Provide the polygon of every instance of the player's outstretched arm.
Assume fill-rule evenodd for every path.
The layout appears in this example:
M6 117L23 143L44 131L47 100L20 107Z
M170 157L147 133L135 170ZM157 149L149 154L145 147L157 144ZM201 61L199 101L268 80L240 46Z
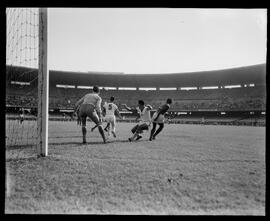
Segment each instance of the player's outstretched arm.
M129 107L125 104L122 105L129 111L132 111L133 109Z
M153 109L151 105L147 104L149 105L146 105L146 106L148 110L152 110Z

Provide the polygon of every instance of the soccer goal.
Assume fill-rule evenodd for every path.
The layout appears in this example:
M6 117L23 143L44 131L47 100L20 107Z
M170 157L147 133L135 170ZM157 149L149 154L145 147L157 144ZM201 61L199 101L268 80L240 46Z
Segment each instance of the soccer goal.
M49 78L47 66L47 8L6 8L6 122L6 148L21 150L24 148L32 147L36 150L38 156L47 156L48 152L48 80Z

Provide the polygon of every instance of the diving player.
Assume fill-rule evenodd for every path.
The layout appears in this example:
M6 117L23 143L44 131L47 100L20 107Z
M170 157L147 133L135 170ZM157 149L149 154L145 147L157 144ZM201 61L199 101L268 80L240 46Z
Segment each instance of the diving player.
M151 119L150 110L153 108L149 105L145 105L143 100L139 100L138 103L138 107L136 108L137 112L139 115L138 120L139 118L139 123L132 128L132 130L133 136L127 139L131 142L135 139L138 140L142 138L142 136L138 134L144 133L143 132L144 130L148 130L151 123ZM124 106L127 110L131 111L135 110L126 105L125 103Z

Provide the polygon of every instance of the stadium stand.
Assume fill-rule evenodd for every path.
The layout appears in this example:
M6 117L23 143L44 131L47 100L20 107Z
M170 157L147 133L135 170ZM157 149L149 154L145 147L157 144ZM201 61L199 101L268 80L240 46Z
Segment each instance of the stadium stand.
M172 112L202 112L207 117L207 112L219 112L230 111L238 112L240 117L245 112L265 112L266 108L266 86L265 81L266 71L266 64L218 71L188 73L143 75L133 74L113 73L82 73L50 71L49 108L55 112L73 109L75 102L90 90L86 89L80 89L76 87L81 85L88 86L98 85L103 88L100 94L104 101L109 100L110 96L116 97L116 103L122 110L122 104L126 104L129 106L135 106L140 98L150 104L156 109L169 97L173 99L173 103L170 110ZM6 90L6 106L9 107L8 112L13 108L17 108L21 107L33 109L37 107L37 99L36 95L37 85L34 80L37 75L37 71L29 71L27 77L19 79L23 82L33 82L35 83L21 85L12 83L12 78L17 75L20 75L20 67L7 67ZM130 87L137 88L137 90L108 90L104 87ZM247 118L253 122L261 122L265 121L264 115L255 117L251 116ZM246 120L233 116L231 122L235 121L242 122ZM214 86L218 86L218 89L199 89L205 86ZM156 88L156 90L138 90L139 87L147 87ZM174 87L178 90L158 90L162 87ZM195 87L200 88L195 90L182 90L181 87ZM57 85L73 85L75 88L67 88L57 87ZM242 85L238 88L225 88L226 85ZM183 121L189 117L180 115ZM198 122L201 116L193 117ZM213 121L213 117L209 117L208 122ZM208 83L204 79L209 79ZM166 77L166 82L163 78ZM180 116L173 118L176 119ZM190 115L189 119L192 119Z

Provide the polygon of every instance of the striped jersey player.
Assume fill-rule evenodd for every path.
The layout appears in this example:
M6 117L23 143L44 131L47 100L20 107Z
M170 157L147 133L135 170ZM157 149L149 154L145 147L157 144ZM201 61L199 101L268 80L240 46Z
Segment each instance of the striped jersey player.
M154 114L152 118L153 127L151 131L149 141L155 140L155 137L163 130L164 126L165 116L164 116L165 114L169 109L172 102L172 99L170 98L168 98L165 104L159 107L157 111ZM157 123L159 126L160 127L156 130Z

